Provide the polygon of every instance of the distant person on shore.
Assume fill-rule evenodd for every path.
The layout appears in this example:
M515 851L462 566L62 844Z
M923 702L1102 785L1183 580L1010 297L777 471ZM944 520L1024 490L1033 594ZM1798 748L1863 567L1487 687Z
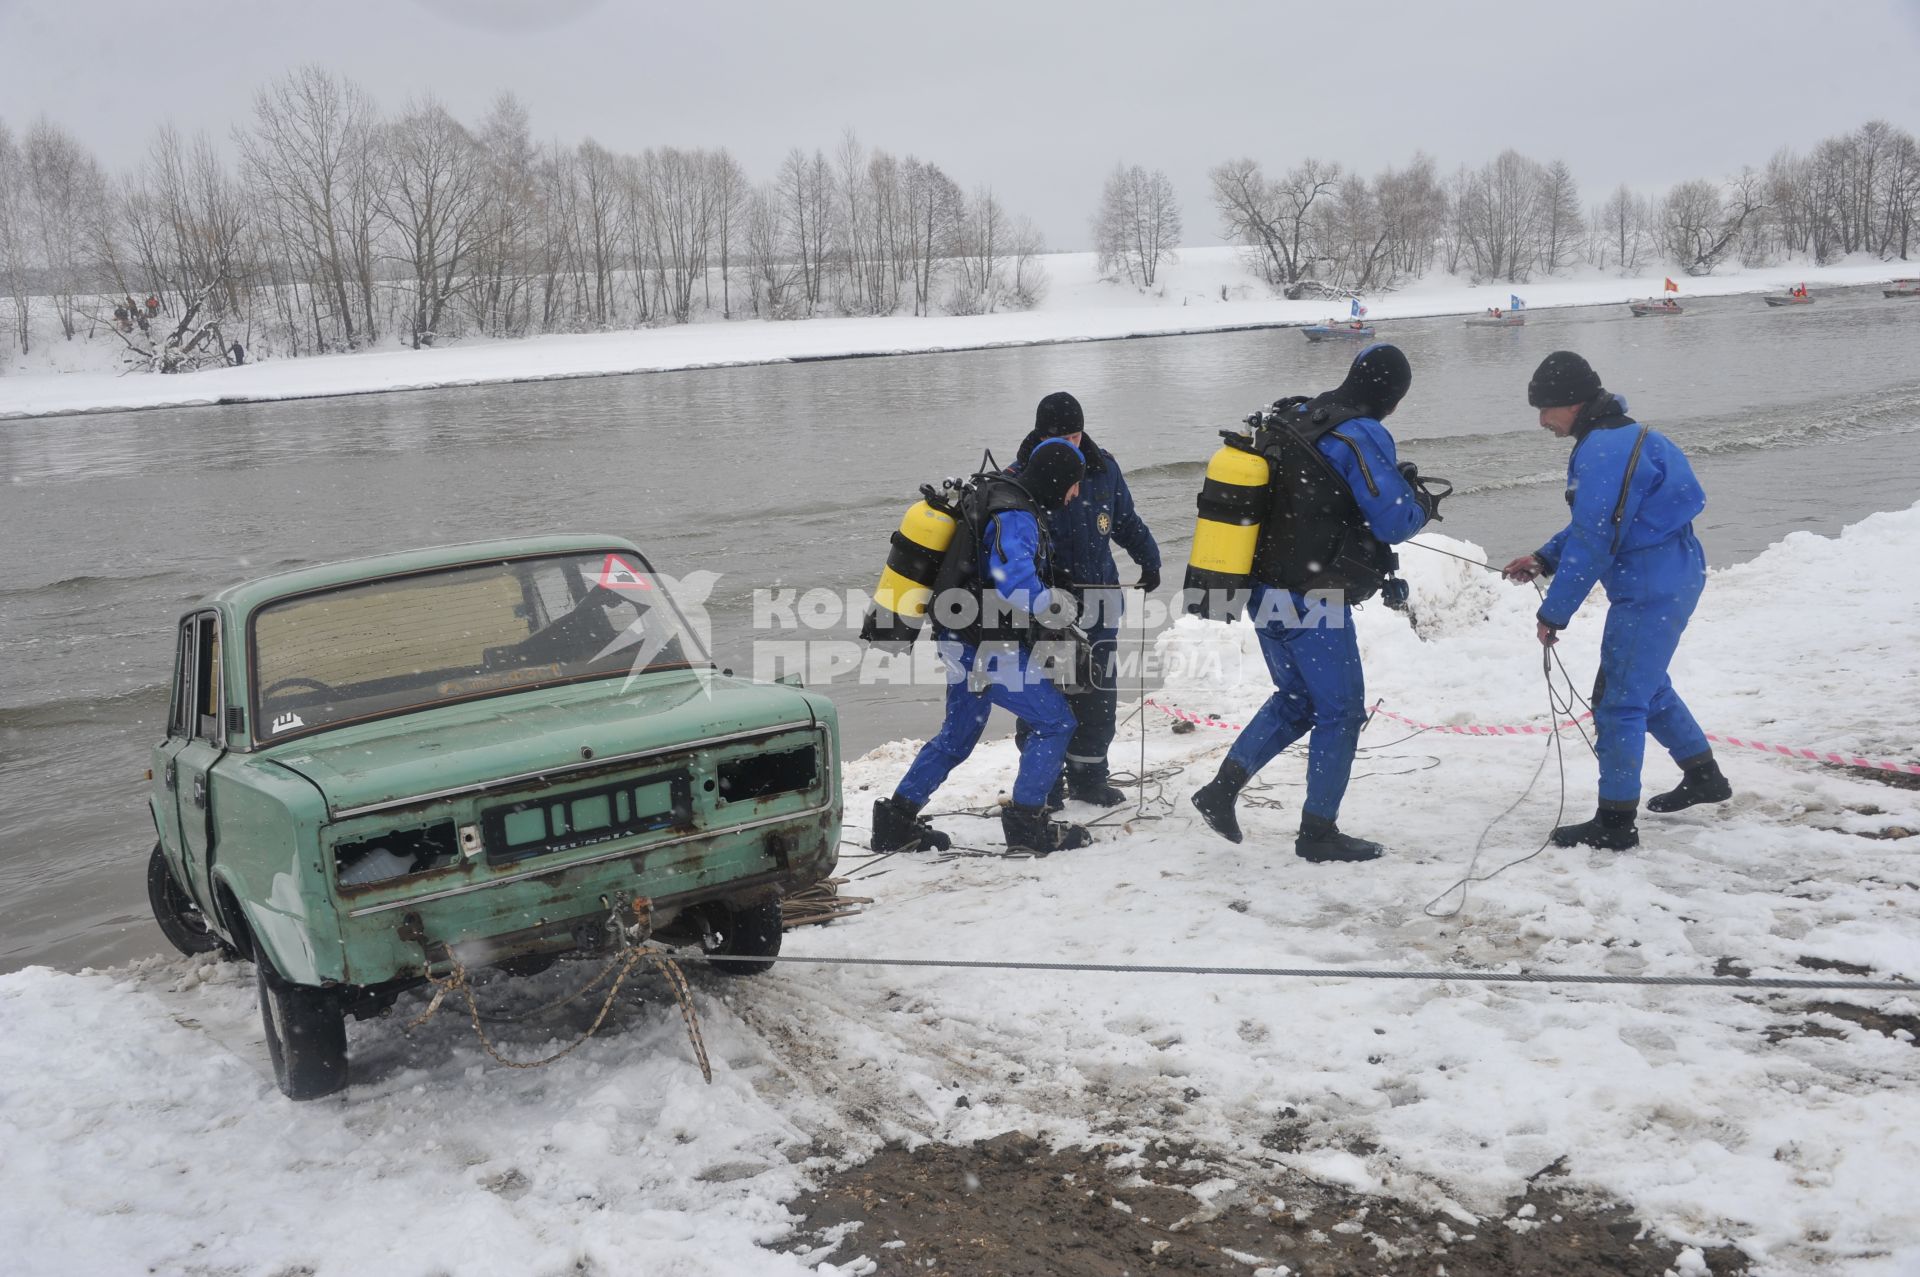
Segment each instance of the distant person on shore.
M1598 740L1599 803L1593 819L1553 830L1555 844L1625 851L1639 844L1636 824L1646 735L1652 734L1684 771L1679 787L1648 800L1648 810L1663 813L1728 799L1732 792L1700 727L1673 687L1667 670L1705 585L1705 556L1691 524L1706 506L1704 492L1679 446L1628 415L1624 399L1605 390L1596 371L1577 353L1557 350L1541 363L1528 384L1528 403L1539 410L1539 424L1559 438L1574 438L1565 495L1572 514L1568 525L1538 550L1507 563L1502 575L1517 583L1552 578L1536 617L1538 642L1551 648L1597 582L1610 599L1592 705Z
M1038 402L1034 426L1019 446L1014 474L1027 463L1035 448L1051 439L1063 440L1081 452L1086 472L1077 499L1047 514L1053 582L1079 600L1079 623L1092 645L1092 684L1068 695L1077 725L1068 747L1064 776L1049 798L1049 807L1061 806L1065 797L1107 808L1125 802L1125 795L1109 783L1109 751L1116 726L1118 633L1124 605L1113 548L1117 543L1139 567L1138 587L1148 595L1160 586L1161 555L1154 537L1138 513L1118 461L1085 433L1083 406L1071 393L1058 390Z

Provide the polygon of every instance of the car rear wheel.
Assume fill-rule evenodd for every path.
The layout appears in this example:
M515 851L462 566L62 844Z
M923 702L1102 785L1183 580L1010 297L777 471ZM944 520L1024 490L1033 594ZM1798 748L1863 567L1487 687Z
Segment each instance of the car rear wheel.
M705 918L706 929L701 948L709 955L767 960L718 962L710 964L717 973L735 977L757 975L770 969L781 948L783 925L780 902L776 900L762 904L745 906L724 905L712 907Z
M166 940L183 955L192 956L210 952L223 947L223 942L210 929L203 914L180 885L171 870L160 845L156 843L151 853L147 870L147 887L151 910L156 923Z
M331 991L287 982L276 970L263 949L256 942L254 959L263 1025L277 1085L284 1095L296 1101L319 1098L343 1090L348 1083L348 1059L343 1008Z

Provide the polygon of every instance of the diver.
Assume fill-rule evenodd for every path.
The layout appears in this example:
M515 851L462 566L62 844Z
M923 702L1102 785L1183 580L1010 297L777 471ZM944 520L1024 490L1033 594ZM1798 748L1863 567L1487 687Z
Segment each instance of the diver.
M1437 516L1439 497L1419 486L1417 468L1397 461L1394 440L1382 424L1408 392L1412 376L1407 358L1396 346L1378 343L1359 352L1340 386L1313 399L1280 401L1253 441L1271 465L1260 500L1266 509L1252 554L1250 612L1276 690L1238 737L1215 777L1189 799L1211 828L1235 844L1242 840L1235 811L1237 797L1252 775L1285 748L1310 732L1307 785L1294 852L1310 862L1366 862L1382 854L1381 845L1340 832L1336 823L1366 713L1363 672L1350 607L1378 593L1396 562L1387 546L1411 538ZM1336 591L1339 608L1316 604L1308 592Z
M1552 578L1537 616L1537 640L1550 648L1598 581L1609 599L1592 707L1598 740L1599 802L1593 819L1553 830L1555 844L1625 851L1639 844L1636 823L1645 739L1650 732L1683 770L1680 785L1647 801L1649 811L1665 813L1729 799L1732 792L1700 727L1673 687L1667 669L1705 585L1705 556L1691 524L1705 507L1705 495L1683 451L1668 438L1629 417L1624 399L1605 390L1595 370L1577 353L1556 350L1541 363L1528 384L1528 403L1539 411L1539 424L1557 437L1575 439L1568 465L1569 524L1538 550L1507 563L1502 575L1517 583Z
M1118 632L1124 607L1112 545L1117 542L1139 566L1138 587L1148 595L1160 586L1162 557L1154 537L1138 513L1118 461L1085 433L1083 407L1072 394L1060 390L1042 398L1036 410L1034 427L1019 446L1015 474L1036 447L1050 439L1061 439L1081 451L1086 473L1076 500L1048 515L1053 582L1080 600L1080 626L1091 643L1092 663L1089 680L1068 697L1077 725L1067 751L1065 773L1048 798L1049 808L1060 809L1068 798L1106 808L1123 804L1126 795L1109 783L1108 755L1116 725ZM1024 748L1027 732L1024 726L1017 734Z
M1062 439L1049 439L1034 448L1017 476L1003 472L983 477L965 500L962 519L934 582L932 615L936 640L947 678L945 713L939 732L923 746L892 796L874 803L872 850L950 849L952 840L919 814L933 793L977 745L994 705L1012 712L1029 730L1009 805L1001 814L1008 849L1043 854L1087 845L1092 839L1084 828L1049 820L1046 799L1061 773L1076 721L1037 642L1053 649L1079 645L1074 599L1044 583L1048 567L1048 539L1043 520L1075 499L1086 470L1080 450Z

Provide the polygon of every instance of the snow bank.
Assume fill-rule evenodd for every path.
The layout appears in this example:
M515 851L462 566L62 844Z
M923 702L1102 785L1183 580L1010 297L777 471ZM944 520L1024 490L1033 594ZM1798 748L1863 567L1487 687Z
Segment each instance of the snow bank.
M474 340L424 352L395 348L346 355L274 361L173 376L117 376L113 364L122 344L109 334L91 343L44 341L18 375L0 377L0 419L158 407L284 399L887 354L902 354L1201 332L1319 322L1335 307L1324 301L1281 301L1247 269L1237 248L1186 248L1150 291L1099 279L1093 254L1056 254L1044 259L1052 280L1042 306L1032 311L967 317L818 319L801 322L720 322L601 334L554 336L504 341ZM1875 262L1820 268L1795 265L1684 280L1686 297L1779 289L1802 280L1814 288L1885 281L1894 271L1888 263ZM1476 287L1445 277L1369 299L1370 317L1378 322L1504 306L1515 287L1502 283ZM1622 279L1596 273L1541 281L1516 288L1533 308L1614 303L1661 292L1662 276Z
M715 1084L702 1086L670 1000L655 986L583 1050L544 1071L512 1072L484 1058L458 1014L405 1033L404 1016L351 1028L356 1085L339 1099L291 1106L272 1091L246 967L155 959L110 972L33 969L0 978L0 1229L16 1271L463 1272L805 1272L805 1261L756 1249L783 1236L786 1201L810 1170L892 1139L964 1140L1019 1127L1061 1142L1173 1139L1482 1217L1550 1165L1570 1183L1619 1199L1676 1241L1741 1245L1764 1273L1904 1274L1920 1269L1920 1055L1911 1041L1854 1022L1847 1003L1911 1018L1920 997L1326 980L1294 981L791 966L740 984L697 981ZM789 937L789 953L1245 965L1315 965L1708 975L1720 968L1805 978L1837 962L1920 979L1912 906L1917 838L1859 836L1920 827L1920 795L1826 768L1723 750L1737 798L1723 807L1645 820L1638 854L1550 850L1475 888L1456 918L1421 911L1464 873L1484 829L1526 789L1549 742L1369 730L1342 824L1388 843L1390 857L1366 866L1311 866L1289 854L1304 764L1290 753L1263 773L1238 847L1209 836L1183 802L1232 739L1210 727L1179 735L1149 709L1146 762L1169 801L1102 819L1093 848L1043 861L844 855L869 914ZM1748 565L1715 573L1674 673L1708 729L1914 757L1920 738L1920 624L1903 589L1920 546L1919 507L1864 520L1835 541L1797 534ZM1498 583L1454 559L1406 550L1422 632L1375 606L1358 617L1372 696L1425 722L1545 722L1532 590ZM1169 641L1246 659L1242 677L1190 677L1165 695L1185 708L1243 722L1265 696L1246 628L1185 622ZM1011 745L983 747L934 801L964 848L993 848L997 823L965 812L991 803L1011 779ZM1551 758L1530 797L1486 838L1482 871L1533 852L1555 818L1561 788ZM902 741L847 766L850 839L912 752ZM1590 605L1562 640L1575 679L1591 679L1600 611ZM1584 813L1595 798L1592 759L1568 737L1566 810ZM532 1005L565 989L577 972L487 990L491 1005ZM522 1058L573 1029L566 1020L509 1042ZM1114 748L1116 763L1140 749L1136 716ZM1654 751L1650 787L1676 774Z

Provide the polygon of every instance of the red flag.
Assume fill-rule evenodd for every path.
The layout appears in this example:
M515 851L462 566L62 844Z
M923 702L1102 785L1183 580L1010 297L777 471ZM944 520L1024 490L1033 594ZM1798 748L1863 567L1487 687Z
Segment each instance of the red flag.
M1665 279L1664 286L1665 291L1674 292L1676 293L1680 291L1679 286L1669 277Z

